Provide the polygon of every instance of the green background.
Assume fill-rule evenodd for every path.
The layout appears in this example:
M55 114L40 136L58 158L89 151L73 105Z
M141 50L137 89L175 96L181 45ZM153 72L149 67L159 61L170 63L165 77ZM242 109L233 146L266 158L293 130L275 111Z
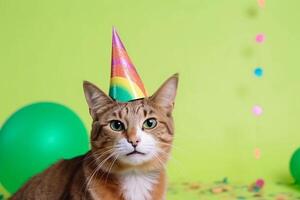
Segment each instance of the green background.
M180 82L175 111L176 127L175 147L169 166L170 182L189 180L214 181L226 176L235 181L243 181L248 182L260 177L270 181L280 181L293 182L288 170L289 160L292 154L300 145L300 102L299 54L300 38L299 13L300 0L280 1L267 1L264 9L258 8L256 0L234 0L230 1L192 0L113 1L109 0L57 0L47 1L29 0L25 1L9 0L0 0L0 92L0 125L13 113L22 106L39 101L52 101L64 104L72 109L82 118L89 130L91 122L82 89L82 80L88 80L95 83L101 88L108 92L110 71L111 31L113 25L117 27L118 31L150 94L155 91L166 78L176 72L180 72ZM264 108L264 115L257 119L252 115L251 108L257 104ZM265 74L261 79L253 76L253 69L257 66L263 66ZM255 35L259 33L266 33L266 40L264 44L255 44ZM260 160L254 159L254 150L257 146L263 153Z

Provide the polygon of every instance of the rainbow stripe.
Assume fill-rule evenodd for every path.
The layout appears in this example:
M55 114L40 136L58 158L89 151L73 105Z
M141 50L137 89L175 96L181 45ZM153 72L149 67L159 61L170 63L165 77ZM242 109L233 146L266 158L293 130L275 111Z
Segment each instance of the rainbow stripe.
M114 99L118 101L125 102L136 99L143 98L148 95L141 80L129 56L128 55L126 50L118 34L114 28L113 30L112 49L111 72L111 77L109 95Z
M120 100L118 101L126 102L131 100L145 97L145 96L144 92L140 89L138 85L131 81L125 78L121 77L113 77L111 80L110 86L110 90L109 95L115 99Z

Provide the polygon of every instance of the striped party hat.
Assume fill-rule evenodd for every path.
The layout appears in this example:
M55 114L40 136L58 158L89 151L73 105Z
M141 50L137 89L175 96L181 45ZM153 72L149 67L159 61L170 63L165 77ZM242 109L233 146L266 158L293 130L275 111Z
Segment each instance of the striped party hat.
M113 28L112 37L112 49L111 72L111 79L110 83L109 96L118 101L123 102L127 102L135 99L144 98L147 94L143 84L134 66L129 57L123 44L120 39L118 34L115 28Z

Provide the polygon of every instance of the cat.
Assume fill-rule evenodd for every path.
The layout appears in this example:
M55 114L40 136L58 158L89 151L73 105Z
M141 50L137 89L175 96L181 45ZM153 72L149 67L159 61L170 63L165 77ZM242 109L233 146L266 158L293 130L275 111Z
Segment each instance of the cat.
M174 74L162 84L162 85L152 96L123 103L114 100L90 82L84 81L83 86L86 100L89 107L89 111L93 121L90 138L91 150L84 155L67 160L61 160L43 172L33 177L20 189L10 198L13 200L44 200L49 199L84 200L162 200L166 198L166 171L165 166L170 155L174 134L174 124L172 115L176 94L178 82L178 74Z

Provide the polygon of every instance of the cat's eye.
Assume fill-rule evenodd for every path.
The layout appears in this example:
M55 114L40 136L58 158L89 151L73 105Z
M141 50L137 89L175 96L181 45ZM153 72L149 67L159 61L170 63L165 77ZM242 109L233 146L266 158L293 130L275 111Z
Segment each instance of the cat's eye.
M118 120L112 120L110 123L110 128L115 131L123 131L125 128L124 124L120 121Z
M146 120L145 120L143 124L143 128L147 129L151 129L155 128L157 124L157 120L154 118L150 118Z

